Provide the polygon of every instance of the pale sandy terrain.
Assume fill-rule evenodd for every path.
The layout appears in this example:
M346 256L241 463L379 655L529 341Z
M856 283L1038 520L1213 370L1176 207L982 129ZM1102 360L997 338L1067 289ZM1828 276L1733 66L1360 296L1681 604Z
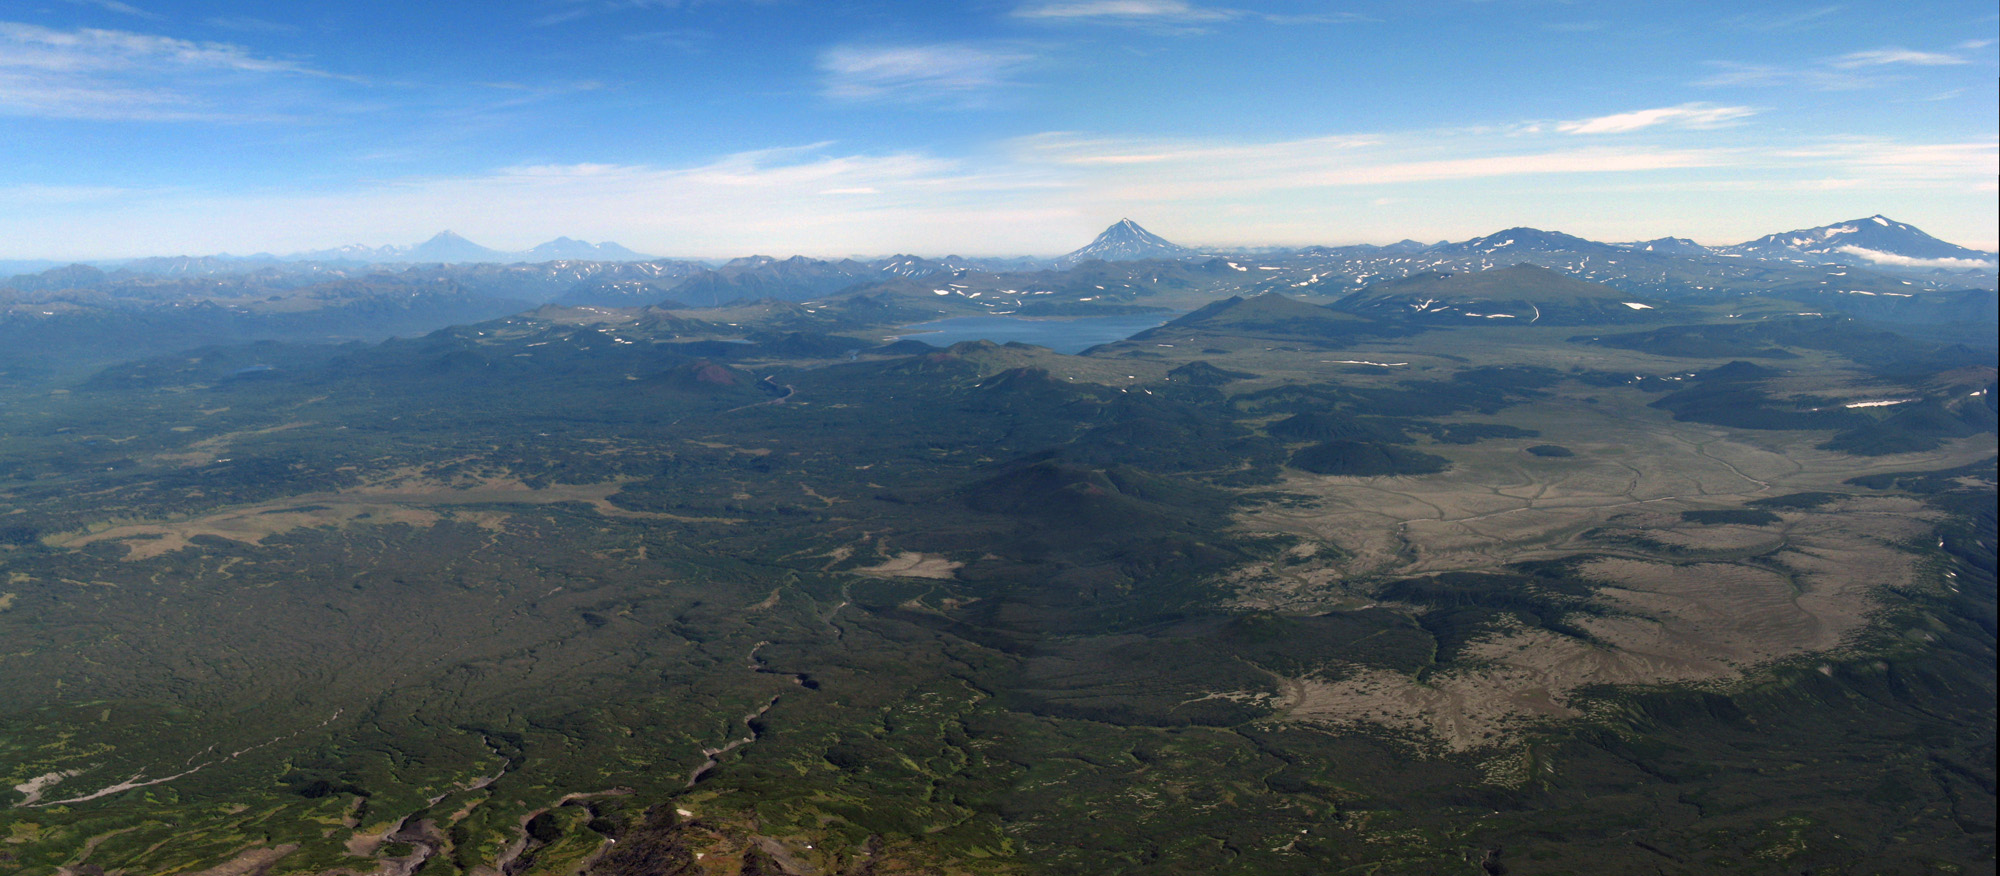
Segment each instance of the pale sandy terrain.
M499 532L510 514L485 505L582 503L603 516L726 523L735 521L723 518L692 518L623 509L608 500L624 486L622 481L535 488L513 478L495 477L439 481L412 472L391 475L351 489L290 497L279 501L233 507L198 516L174 520L109 522L82 533L65 533L42 539L51 547L79 548L93 543L111 541L127 545L126 561L144 560L188 547L197 536L213 536L256 545L270 535L306 527L399 524L428 527L447 517Z
M1754 499L1810 490L1855 491L1843 481L1867 472L1936 469L1966 464L1992 453L1990 438L1969 439L1930 452L1864 459L1811 448L1824 435L1746 431L1672 421L1665 414L1631 405L1579 405L1555 399L1506 422L1541 430L1577 453L1566 459L1525 455L1528 439L1423 448L1454 460L1452 471L1419 477L1342 478L1291 473L1280 489L1310 500L1268 505L1239 515L1246 530L1288 534L1303 541L1291 561L1239 570L1234 579L1241 607L1310 613L1367 605L1374 582L1451 571L1492 571L1508 563L1589 555L1579 574L1602 585L1594 600L1604 615L1570 617L1599 643L1517 625L1473 642L1453 668L1417 678L1379 669L1359 670L1337 681L1286 678L1282 712L1288 719L1333 725L1370 724L1416 733L1456 751L1494 744L1533 722L1577 717L1570 693L1592 684L1728 683L1762 662L1841 647L1867 623L1880 586L1922 586L1918 557L1902 547L1928 530L1928 513L1913 499L1862 496L1810 511L1781 511L1774 525L1698 525L1681 520L1681 511L1739 508Z
M942 579L951 579L963 563L952 561L940 555L911 552L906 551L876 566L854 569L856 573L878 577L904 577Z

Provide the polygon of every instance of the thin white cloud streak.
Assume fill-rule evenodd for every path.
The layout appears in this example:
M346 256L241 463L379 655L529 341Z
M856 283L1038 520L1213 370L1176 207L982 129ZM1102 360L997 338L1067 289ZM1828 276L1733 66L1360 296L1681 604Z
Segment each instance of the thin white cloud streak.
M193 108L188 97L165 89L122 86L109 83L66 83L50 77L18 74L0 68L0 114L52 118L170 121L216 119L222 114Z
M1202 33L1210 25L1233 21L1250 20L1279 24L1338 24L1375 21L1366 15L1348 12L1277 14L1227 7L1204 6L1177 0L1058 0L1018 5L1011 14L1014 18L1049 23L1088 23L1135 27L1180 34Z
M2000 141L1921 144L1909 144L1886 140L1842 139L1776 152L1774 156L1781 160L1836 170L1842 179L1869 185L1920 185L1963 186L1972 190L1995 191L2000 185Z
M1952 66L1968 64L1965 59L1941 53L1925 52L1893 47L1882 49L1854 52L1842 56L1832 62L1832 66L1843 69L1851 69L1891 65L1936 66Z
M1950 67L1967 65L1969 61L1956 55L1912 50L1898 47L1853 52L1827 59L1805 67L1790 67L1741 63L1730 61L1711 61L1706 64L1716 72L1696 81L1696 85L1714 87L1747 87L1800 86L1826 91L1860 90L1906 80L1906 76L1889 72L1894 67Z
M1884 84L1887 80L1880 76L1848 70L1824 68L1793 68L1770 65L1747 64L1729 61L1710 61L1705 65L1716 71L1692 83L1703 87L1766 87L1799 86L1824 91L1844 91L1865 89Z
M0 114L63 118L159 121L188 120L246 120L255 117L240 108L245 90L282 76L355 81L292 61L262 57L241 46L103 29L58 30L16 22L0 22Z
M206 23L212 26L243 32L275 34L290 34L302 32L302 28L297 25L273 21L247 16L218 16L206 19Z
M1765 32L1796 30L1825 24L1843 9L1838 4L1790 13L1756 13L1741 15L1728 19L1726 23L1742 29Z
M893 46L837 46L822 53L818 65L824 77L822 94L842 101L876 101L910 103L954 103L964 105L979 105L1012 83L1011 77L1035 59L1020 48L962 43Z
M675 10L703 5L706 0L565 0L567 7L532 19L531 23L537 26L550 26L594 15L615 13L633 10ZM768 0L753 0L753 2L768 2Z
M1493 151L1498 144L1488 141L1455 145L1426 144L1421 136L1323 138L1250 144L1235 144L1087 139L1061 134L1046 134L1017 141L1016 160L1029 165L1041 164L1087 174L1089 185L1106 197L1154 202L1253 196L1318 188L1371 187L1520 176L1625 173L1718 166L1728 161L1724 150L1632 148L1545 148L1464 156L1453 151Z
M244 47L225 43L202 42L124 31L93 29L63 31L24 23L0 22L0 39L9 49L0 56L0 65L57 72L172 68L210 69L331 76L295 62L257 57Z
M1704 103L1690 103L1672 107L1657 108L1610 115L1589 119L1559 123L1556 129L1569 134L1602 134L1625 133L1660 126L1693 129L1710 129L1727 126L1757 113L1753 108L1740 106L1716 106Z
M71 5L84 6L91 6L126 15L153 20L160 20L164 16L115 0L67 0Z
M1166 20L1178 22L1206 22L1232 19L1243 14L1235 10L1198 7L1179 0L1077 0L1077 2L1052 2L1031 4L1015 8L1013 17L1028 19L1079 20L1104 19L1143 20Z

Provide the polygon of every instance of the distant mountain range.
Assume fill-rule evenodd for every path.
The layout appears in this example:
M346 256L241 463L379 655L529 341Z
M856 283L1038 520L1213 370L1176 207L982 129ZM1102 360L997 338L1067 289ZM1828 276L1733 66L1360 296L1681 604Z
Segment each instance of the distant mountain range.
M1258 256L1360 256L1417 255L1504 258L1511 255L1552 253L1598 255L1638 252L1696 258L1752 258L1801 264L1847 264L1859 266L1974 270L1995 268L2000 256L1943 242L1912 226L1879 215L1813 228L1773 234L1735 246L1708 247L1685 238L1666 238L1628 243L1603 243L1555 231L1516 227L1463 241L1425 244L1409 239L1385 246L1310 247L1285 253L1258 250ZM1214 254L1173 243L1123 218L1086 246L1053 260L1054 267L1065 268L1093 259L1108 261L1191 258Z
M1094 288L1115 297L1138 277L1149 285L1181 275L1162 270L1085 284L1076 299L1046 296L1074 286L1082 276L1051 276L1138 261L1171 262L1195 275L1227 276L1243 292L1341 297L1371 285L1427 273L1470 274L1530 263L1588 282L1606 284L1637 301L1711 295L1726 289L1811 296L1906 296L1913 292L1995 288L1996 256L1938 240L1907 224L1876 217L1776 234L1731 247L1707 247L1682 237L1609 244L1554 231L1517 226L1466 241L1208 251L1173 243L1125 218L1109 227L1089 244L1056 259L892 256L864 260L750 256L722 264L650 258L612 242L592 243L561 237L522 252L494 251L447 230L411 247L351 246L285 256L181 256L50 267L0 280L0 292L44 297L69 291L89 291L120 299L152 301L245 298L330 282L452 280L509 299L591 306L621 306L670 299L698 308L765 299L798 302L878 285L904 283L924 295L981 295L982 307L1017 299L1034 312L1107 304L1088 294ZM1037 288L1044 296L1030 301L1020 296Z
M1460 242L1425 243L1408 239L1386 245L1317 246L1301 248L1199 249L1174 243L1125 218L1113 224L1086 245L1054 259L892 256L861 261L757 256L736 259L716 270L732 276L759 270L792 274L828 271L861 280L884 274L914 278L956 270L1011 271L1066 270L1089 261L1182 260L1228 255L1237 259L1363 259L1401 256L1505 261L1526 254L1608 256L1626 252L1697 259L1750 259L1805 265L1848 265L1871 269L1991 271L2000 265L2000 256L1944 242L1910 225L1879 216L1773 234L1732 246L1708 247L1685 238L1669 237L1637 242L1604 243L1554 231L1519 226ZM203 276L310 264L322 271L350 265L407 265L538 264L553 262L661 262L611 241L594 243L562 236L522 251L494 250L447 230L415 245L374 247L358 244L279 256L270 254L157 257L92 263L105 271L163 275ZM60 262L0 260L0 277L62 269Z
M750 256L723 263L644 258L617 245L560 238L519 254L494 251L447 231L412 247L350 247L296 256L184 256L50 267L0 280L0 379L12 366L39 373L64 350L95 360L253 339L317 340L380 339L539 307L689 309L731 307L731 325L751 315L768 327L819 331L977 314L1053 317L1155 313L1200 300L1239 302L1174 324L1158 343L1188 344L1196 334L1256 331L1261 337L1329 342L1459 325L1655 325L1712 307L1730 314L1837 313L1884 323L1938 327L1990 326L1996 317L1995 256L1943 242L1887 217L1872 217L1712 248L1679 237L1611 244L1538 228L1514 227L1465 241L1217 251L1178 245L1124 219L1062 259L891 256L867 259Z
M520 252L499 251L475 243L448 229L415 246L394 246L370 247L358 244L330 249L297 253L276 258L280 261L307 261L385 263L535 263L564 260L615 261L643 261L653 258L609 241L595 244L563 236Z

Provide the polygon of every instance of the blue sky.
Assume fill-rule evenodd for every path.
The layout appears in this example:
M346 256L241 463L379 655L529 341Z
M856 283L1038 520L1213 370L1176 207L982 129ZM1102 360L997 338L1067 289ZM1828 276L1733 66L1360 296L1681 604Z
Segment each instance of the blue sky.
M414 242L446 227L495 248L521 248L563 234L664 255L1050 253L1071 249L1125 215L1176 241L1220 246L1456 239L1526 224L1612 241L1675 235L1718 244L1882 212L1965 246L1995 248L2000 18L1986 2L1663 3L1526 0L1376 2L1143 0L972 0L963 3L776 0L602 0L301 4L151 0L27 0L0 7L0 258L75 258L266 251Z

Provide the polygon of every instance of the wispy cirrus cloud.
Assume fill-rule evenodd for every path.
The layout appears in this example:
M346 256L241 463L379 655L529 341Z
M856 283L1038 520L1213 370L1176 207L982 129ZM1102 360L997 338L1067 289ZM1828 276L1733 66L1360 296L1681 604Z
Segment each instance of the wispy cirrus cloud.
M161 20L163 16L117 0L66 0L70 5L94 7L121 14L152 20Z
M554 0L554 3L544 3L545 7L552 5L554 9L532 19L532 23L539 26L555 25L596 15L632 11L655 10L677 10L730 1L726 0ZM769 3L775 0L733 0L739 2Z
M1047 2L1027 4L1016 8L1012 13L1013 17L1029 19L1199 22L1220 21L1238 17L1243 14L1236 10L1197 6L1180 0L1068 0L1068 2Z
M229 30L252 33L283 34L299 33L302 29L297 25L279 22L248 16L216 16L204 20L207 24Z
M98 29L58 30L30 24L0 22L0 38L10 49L0 60L6 67L52 70L111 70L170 66L194 69L224 69L240 71L297 73L318 76L333 76L297 62L259 57L243 47L226 43L202 42L124 31Z
M1992 192L2000 187L2000 139L1978 142L1913 143L1882 138L1846 137L1774 152L1775 159L1826 168L1831 178L1875 185L1921 186L1928 185L1951 185Z
M823 77L822 94L838 100L976 106L985 104L999 92L1015 84L1014 76L1033 62L1036 56L1022 48L1002 44L937 43L931 44L891 46L837 46L821 53L818 65Z
M710 31L691 28L670 28L637 32L625 34L623 38L628 41L646 43L687 52L696 52L705 49L714 39L715 35Z
M1827 5L1804 10L1748 13L1728 18L1724 23L1735 28L1761 32L1774 32L1795 31L1830 24L1844 8L1838 5Z
M1729 162L1729 150L1555 146L1544 140L1523 142L1500 133L1459 136L1447 131L1257 142L1216 142L1082 137L1054 132L1016 141L1017 161L1062 169L1106 197L1146 202L1217 198L1247 198L1317 189L1389 186L1535 175L1557 176L1634 173L1717 166Z
M1879 78L1847 70L1820 68L1802 68L1728 61L1710 61L1705 65L1713 72L1697 80L1693 84L1706 87L1771 87L1794 86L1826 91L1844 91L1868 88L1882 83Z
M1011 14L1015 18L1053 23L1072 22L1128 26L1168 32L1197 33L1211 25L1240 20L1250 20L1284 24L1332 24L1374 20L1362 14L1347 12L1280 14L1229 7L1201 5L1180 0L1047 0L1017 6Z
M1842 69L1850 69L1891 65L1936 66L1953 66L1967 64L1965 59L1943 53L1915 51L1898 47L1891 47L1882 49L1854 52L1839 57L1832 62L1832 66Z
M280 77L354 80L289 60L263 57L235 44L195 41L124 31L96 29L58 30L30 24L0 21L0 114L64 118L144 120L242 120L250 117L238 100L244 86Z
M1949 53L1911 50L1899 46L1851 52L1803 66L1789 66L1750 64L1727 61L1712 61L1707 64L1714 72L1693 84L1714 87L1753 87L1796 86L1828 91L1858 90L1888 84L1908 76L1894 72L1894 68L1924 67L1931 68L1962 66L1970 63L1966 59Z
M1693 129L1711 129L1732 125L1757 113L1755 109L1743 106L1720 106L1704 103L1685 103L1677 106L1642 110L1558 123L1555 129L1568 134L1617 134L1658 127Z

